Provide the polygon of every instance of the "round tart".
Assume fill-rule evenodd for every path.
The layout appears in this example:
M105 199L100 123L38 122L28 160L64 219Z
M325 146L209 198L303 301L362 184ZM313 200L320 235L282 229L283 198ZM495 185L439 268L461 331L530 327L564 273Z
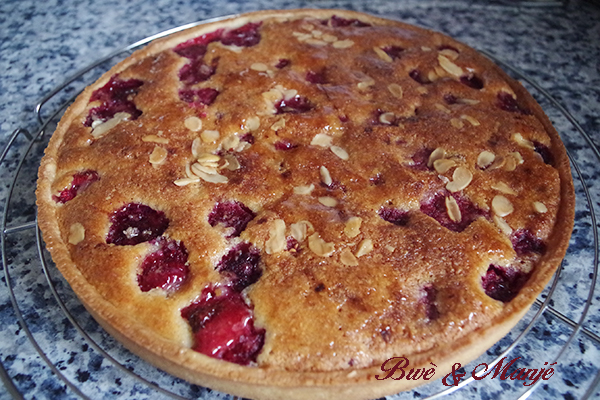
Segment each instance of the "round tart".
M468 363L496 342L519 321L549 280L565 254L574 220L574 195L568 160L559 136L539 106L523 87L476 51L444 35L394 21L342 10L261 11L189 29L154 42L121 62L83 92L65 114L50 141L40 168L37 195L40 228L54 261L90 313L124 345L156 366L194 383L250 398L362 399L392 394L429 381L384 379L382 364L393 357L407 357L411 368L435 368L434 380L447 374L454 363Z

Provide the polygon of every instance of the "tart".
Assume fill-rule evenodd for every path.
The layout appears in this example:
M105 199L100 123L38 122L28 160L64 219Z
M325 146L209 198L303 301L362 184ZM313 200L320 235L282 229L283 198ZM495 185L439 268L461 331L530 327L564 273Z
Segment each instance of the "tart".
M343 10L261 11L198 26L156 41L122 61L85 90L67 110L50 141L40 167L37 194L39 224L52 259L87 309L107 331L138 355L166 371L194 383L250 398L327 398L362 399L396 393L444 376L457 361L465 365L499 340L522 318L564 258L574 220L574 193L566 150L542 109L518 82L476 51L444 35L398 22ZM406 357L414 369L436 368L430 379L383 379L382 364L395 357Z

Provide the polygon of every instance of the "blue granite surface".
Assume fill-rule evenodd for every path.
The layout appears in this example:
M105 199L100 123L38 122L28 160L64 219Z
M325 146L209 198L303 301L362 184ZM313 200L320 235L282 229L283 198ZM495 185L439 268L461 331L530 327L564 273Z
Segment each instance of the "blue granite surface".
M39 127L34 110L37 101L74 73L100 57L156 32L198 20L259 9L309 7L354 9L401 20L444 32L521 70L569 111L577 122L600 146L600 8L592 3L573 1L563 7L518 6L515 0L508 6L480 1L388 1L268 0L241 1L143 0L24 1L3 0L0 9L0 150L6 146L11 132L19 128L37 133ZM8 231L4 232L5 265L0 277L0 360L11 384L0 388L0 399L10 398L10 385L27 398L46 399L96 398L152 399L173 397L215 399L231 397L175 379L140 360L115 342L90 318L43 251L48 266L45 277L36 243L34 194L35 172L48 137L33 143L20 133L0 167L0 210L6 213ZM533 321L538 308L534 306L522 323L471 366L494 359L525 331L509 357L523 356L519 365L533 368L557 360L555 376L535 388L531 397L575 399L590 395L600 399L600 390L592 387L600 372L600 288L591 288L595 262L595 237L598 233L597 215L600 211L600 158L568 119L548 99L526 82L559 130L572 157L577 200L576 224L569 251L548 304L585 330L578 331L548 311ZM485 379L448 394L447 398L487 399L516 398L526 391L521 383ZM57 94L42 110L43 119L60 110L60 105L120 58L116 57ZM447 389L438 381L392 399L422 398ZM23 161L10 202L5 203L21 157ZM18 324L19 312L26 323L26 329ZM548 288L539 300L545 301Z

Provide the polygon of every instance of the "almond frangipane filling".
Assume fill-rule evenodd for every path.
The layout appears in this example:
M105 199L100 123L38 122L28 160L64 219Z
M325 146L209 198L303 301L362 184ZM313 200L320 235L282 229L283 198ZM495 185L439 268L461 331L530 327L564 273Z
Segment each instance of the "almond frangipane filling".
M64 121L55 140L69 144L52 149L61 183L51 183L50 201L40 206L55 209L65 248L81 273L107 301L136 311L136 322L165 339L208 356L243 365L274 370L324 372L373 367L398 354L415 355L465 338L475 330L487 329L503 318L507 303L516 302L541 257L548 252L563 197L563 152L530 99L519 87L474 51L441 35L352 13L353 18L332 16L258 20L181 33L176 40L160 42L128 68L117 67L109 81L101 81L80 102L86 105L82 114ZM243 321L239 333L227 328ZM453 307L452 298L461 298L461 308ZM91 142L84 152L75 143Z

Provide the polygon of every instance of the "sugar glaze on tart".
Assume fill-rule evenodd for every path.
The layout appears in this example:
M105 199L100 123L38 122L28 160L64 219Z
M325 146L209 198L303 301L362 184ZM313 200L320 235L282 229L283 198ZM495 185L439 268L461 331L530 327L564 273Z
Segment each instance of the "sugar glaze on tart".
M261 11L193 28L157 41L121 62L83 92L64 115L42 159L37 190L40 226L54 261L90 313L126 347L163 369L187 380L241 396L257 398L372 398L411 388L426 381L376 380L382 363L391 357L406 356L415 368L434 362L438 379L455 363L474 359L509 331L539 295L565 254L573 224L574 196L567 155L558 135L535 100L514 80L472 49L444 35L394 21L342 10Z

